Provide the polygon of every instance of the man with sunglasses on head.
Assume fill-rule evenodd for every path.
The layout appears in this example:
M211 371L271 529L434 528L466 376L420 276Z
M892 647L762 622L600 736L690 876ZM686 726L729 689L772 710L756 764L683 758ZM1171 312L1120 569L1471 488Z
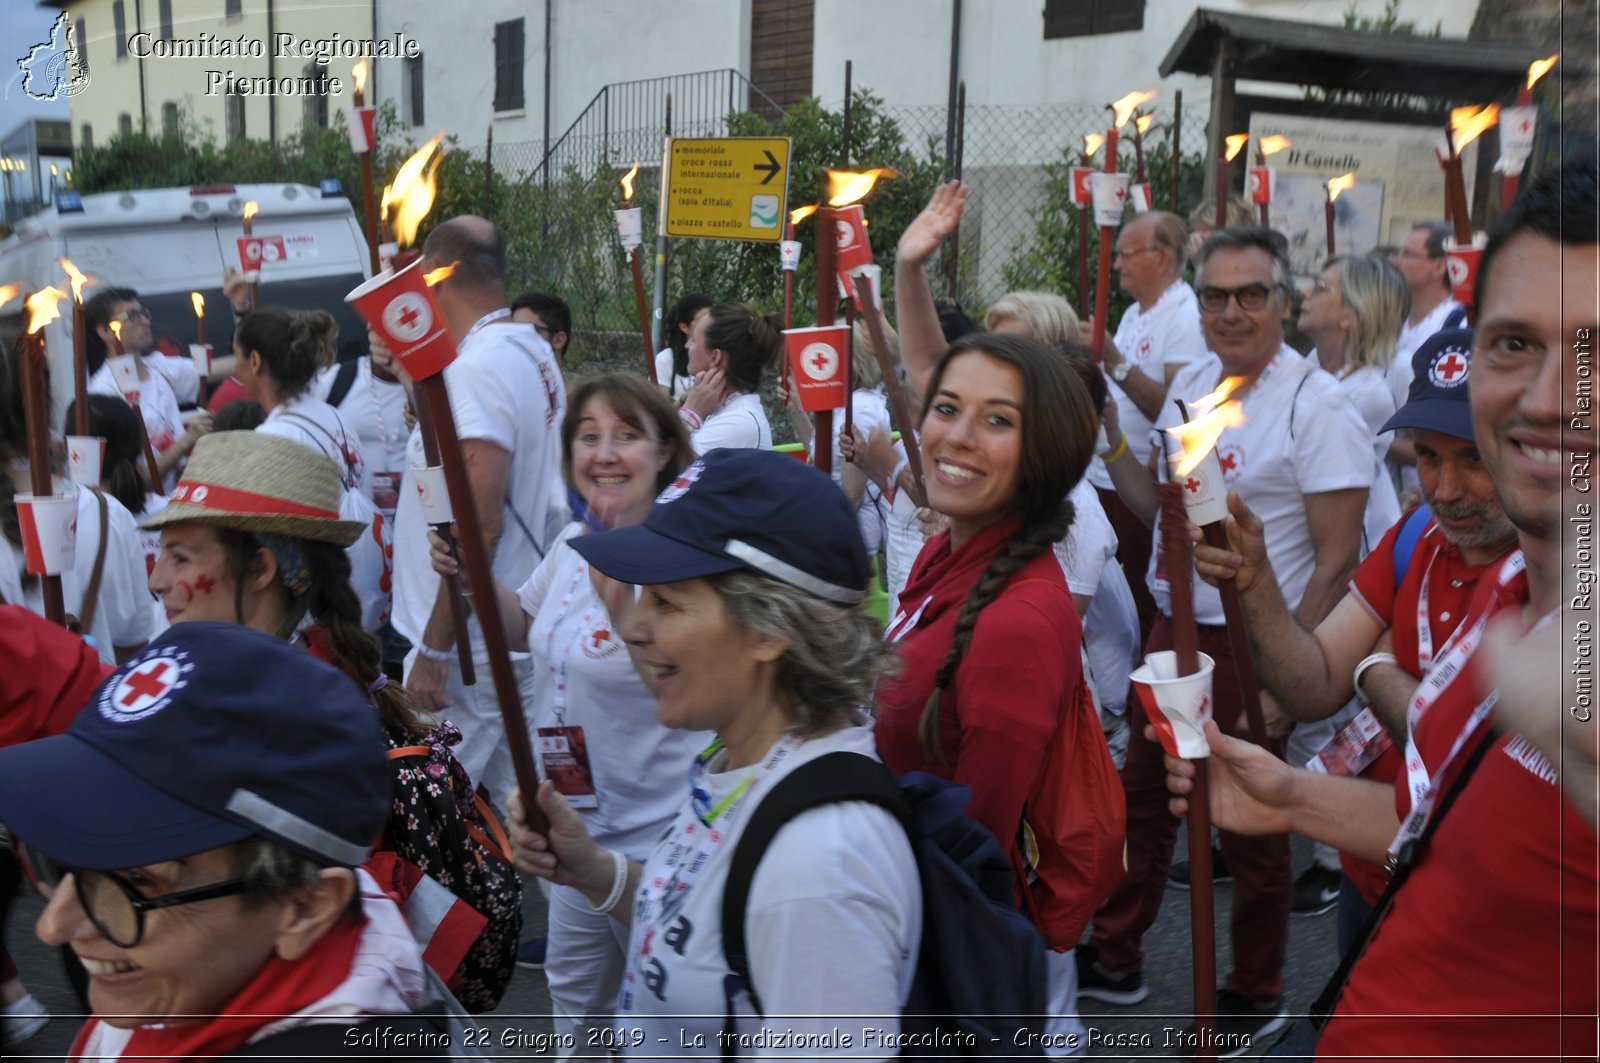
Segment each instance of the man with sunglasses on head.
M103 682L63 734L0 749L0 819L13 827L28 875L47 902L36 931L45 944L69 946L88 971L91 1014L69 1055L89 1059L263 1057L337 1058L393 1052L441 1059L462 1042L461 1011L424 963L400 909L360 866L389 816L392 778L377 717L349 678L284 640L234 624L191 622L176 626ZM453 1028L423 1015L452 1015Z
M175 484L177 468L199 439L211 430L211 415L203 410L194 415L186 427L180 412L180 404L196 402L199 388L198 376L191 360L165 357L155 347L150 316L135 290L121 287L100 290L85 303L85 355L92 374L88 384L88 392L137 402L163 484L154 485L159 492ZM108 358L115 353L118 341L128 356L132 356L138 379L134 391L125 391L114 374Z
M1290 608L1305 627L1314 629L1340 598L1358 560L1363 514L1374 473L1370 432L1336 380L1283 342L1294 289L1282 238L1263 226L1222 229L1203 244L1198 257L1197 294L1208 354L1186 365L1174 378L1167 397L1193 404L1230 379L1243 420L1223 430L1214 448L1227 486L1260 516L1268 555ZM1130 696L1130 743L1122 778L1127 804L1128 877L1096 915L1092 944L1080 950L1080 996L1116 1004L1136 1004L1148 995L1142 972L1141 941L1160 909L1178 823L1168 810L1161 747L1144 736L1145 712ZM1234 882L1231 928L1234 968L1218 997L1218 1053L1231 1056L1246 1051L1286 1021L1282 974L1292 893L1288 845L1282 836L1248 837L1222 832L1219 840ZM1184 418L1170 402L1156 417L1150 462L1144 467L1128 456L1118 427L1107 425L1113 456L1105 462L1121 497L1155 532L1149 584L1160 611L1145 652L1173 649L1168 569L1161 556L1156 477L1165 478L1164 431ZM1199 649L1213 658L1213 715L1222 730L1243 734L1247 721L1219 594L1188 570L1199 633ZM1276 735L1269 743L1281 757L1284 740ZM1283 720L1270 710L1269 730Z

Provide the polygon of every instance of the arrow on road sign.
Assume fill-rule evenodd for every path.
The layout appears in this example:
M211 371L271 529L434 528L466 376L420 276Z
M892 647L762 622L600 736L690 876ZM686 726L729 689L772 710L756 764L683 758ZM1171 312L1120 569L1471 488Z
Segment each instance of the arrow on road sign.
M767 176L759 183L766 186L781 170L781 165L770 150L763 151L768 161L764 164L757 164L752 167L756 172L766 172Z

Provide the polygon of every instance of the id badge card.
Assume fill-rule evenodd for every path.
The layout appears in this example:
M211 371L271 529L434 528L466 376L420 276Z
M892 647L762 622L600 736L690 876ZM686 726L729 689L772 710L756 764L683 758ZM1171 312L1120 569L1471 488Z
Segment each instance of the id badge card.
M571 726L537 728L540 758L545 777L549 779L574 808L581 810L598 810L598 797L595 787L583 728Z
M1316 773L1348 777L1357 777L1393 744L1382 724L1369 708L1365 708L1342 727L1306 765L1307 769Z
M402 473L387 471L374 471L372 475L372 496L375 507L389 520L393 521L398 500Z

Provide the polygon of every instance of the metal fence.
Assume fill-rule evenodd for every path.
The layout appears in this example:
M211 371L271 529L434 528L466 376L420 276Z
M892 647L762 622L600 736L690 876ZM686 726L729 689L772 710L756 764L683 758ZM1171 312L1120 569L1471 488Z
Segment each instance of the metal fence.
M513 285L551 290L572 302L580 327L626 327L635 320L630 282L612 233L607 198L615 199L616 172L640 161L635 203L646 205L646 248L653 238L666 96L671 93L675 136L726 135L735 117L755 105L776 107L734 70L608 86L548 152L540 142L488 145L489 158L505 189L493 206L497 222L517 218L523 233L536 233L531 242L513 239ZM1063 166L1082 149L1084 133L1105 130L1109 112L1091 105L968 106L961 124L962 177L972 189L959 237L957 268L940 267L934 290L979 309L1013 288L1050 285L1035 267L1041 256L1076 254L1074 249L1039 247L1040 218L1047 209L1053 167L1059 186ZM921 159L944 157L947 113L943 106L896 106L891 100L881 109L898 124L908 147ZM1197 108L1183 115L1180 145L1186 156L1203 150L1207 115ZM1171 111L1158 101L1156 123L1143 139L1164 160L1172 133ZM1166 168L1149 176L1161 201L1170 178ZM1133 170L1131 135L1124 135L1123 168ZM463 149L475 159L484 159L485 145ZM686 242L673 240L668 255L681 255ZM712 292L718 297L739 298L744 292Z

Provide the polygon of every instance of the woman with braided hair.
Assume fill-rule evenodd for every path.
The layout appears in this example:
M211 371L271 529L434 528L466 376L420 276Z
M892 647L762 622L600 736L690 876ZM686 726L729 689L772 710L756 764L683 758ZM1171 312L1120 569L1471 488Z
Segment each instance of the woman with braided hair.
M1026 337L986 333L963 338L948 349L932 373L924 400L920 437L929 506L949 518L949 529L929 540L917 559L885 637L897 644L903 670L878 688L876 734L881 757L897 774L923 770L972 788L967 813L988 828L1013 858L1024 894L1022 832L1025 805L1041 780L1052 741L1073 712L1093 712L1090 700L1082 696L1081 621L1052 545L1066 536L1076 513L1068 493L1083 475L1094 449L1098 419L1086 388L1061 355ZM1052 1032L1082 1032L1076 1018L1076 984L1071 952L1051 954ZM1108 757L1095 719L1093 746L1070 750L1069 757ZM1070 950L1077 942L1048 940L1052 948Z
M341 479L334 462L299 442L257 431L213 433L198 444L168 506L141 526L160 529L161 553L148 582L171 623L206 620L243 624L300 643L363 687L383 726L395 774L392 812L378 851L365 866L383 886L403 896L438 885L456 897L434 895L446 905L459 898L471 911L453 911L443 925L464 918L462 938L445 941L429 961L448 953L452 967L436 971L470 1012L493 1009L511 978L520 925L521 889L507 857L498 860L489 837L500 829L474 797L473 784L449 750L461 737L449 722L436 725L421 716L403 685L382 674L380 644L362 625L362 604L352 585L347 545L367 531L365 523L340 518Z

